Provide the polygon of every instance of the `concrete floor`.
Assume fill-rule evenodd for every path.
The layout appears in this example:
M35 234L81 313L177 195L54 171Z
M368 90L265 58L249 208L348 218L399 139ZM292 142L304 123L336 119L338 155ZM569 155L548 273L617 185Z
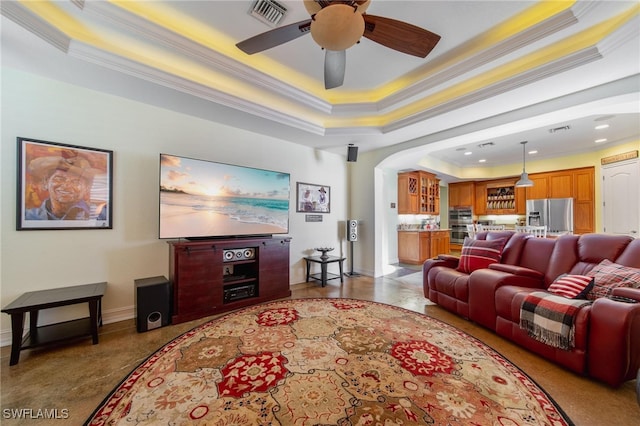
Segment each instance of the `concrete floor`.
M81 425L97 406L124 377L148 356L168 341L209 319L204 318L192 322L169 326L144 333L137 333L134 320L104 325L100 331L100 343L92 346L89 339L52 347L22 351L19 364L9 367L9 346L0 350L1 407L0 420L1 425L49 425L54 424ZM577 425L640 425L640 408L636 402L635 381L631 381L616 389L569 372L499 337L492 333L427 302L422 293L422 286L415 281L400 281L415 270L400 268L396 273L377 279L369 277L345 277L345 282L341 286L339 280L331 280L324 289L317 283L300 283L292 286L292 298L337 297L361 299L391 304L422 313L440 319L476 337L502 354L536 381L560 406ZM22 420L11 419L12 410L30 409L33 416L37 416L39 409L57 413L62 419L57 421L36 419Z

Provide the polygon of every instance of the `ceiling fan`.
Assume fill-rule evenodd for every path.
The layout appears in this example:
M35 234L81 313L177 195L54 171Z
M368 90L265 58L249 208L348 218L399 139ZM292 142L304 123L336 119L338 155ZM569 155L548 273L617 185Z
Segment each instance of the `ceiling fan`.
M309 19L287 25L262 33L236 44L238 48L248 54L254 54L282 44L309 33L317 44L325 50L324 78L326 90L343 85L346 63L346 50L360 41L362 36L389 48L411 55L424 58L428 55L442 37L424 29L404 22L384 17L365 14L371 0L303 0L306 8L310 15Z

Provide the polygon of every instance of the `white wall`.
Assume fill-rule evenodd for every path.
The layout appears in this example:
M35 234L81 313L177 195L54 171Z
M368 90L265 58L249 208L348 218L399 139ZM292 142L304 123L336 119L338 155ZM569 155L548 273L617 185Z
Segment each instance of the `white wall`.
M103 315L106 323L133 317L133 281L137 278L168 274L168 244L158 238L158 154L162 152L286 172L291 173L290 234L292 240L290 258L290 283L304 282L305 276L304 256L320 245L336 247L336 254L347 250L342 229L347 213L347 170L344 156L313 150L306 147L79 87L47 79L11 69L2 68L2 125L0 159L0 213L0 266L1 306L5 305L27 291L105 281L109 283L103 302ZM17 136L110 150L114 150L113 230L15 231L16 212ZM295 182L306 182L331 186L331 213L323 215L322 223L305 222L305 214L295 212ZM42 323L84 315L86 308L81 306L71 309L43 312ZM10 341L10 317L2 314L0 336L3 345Z

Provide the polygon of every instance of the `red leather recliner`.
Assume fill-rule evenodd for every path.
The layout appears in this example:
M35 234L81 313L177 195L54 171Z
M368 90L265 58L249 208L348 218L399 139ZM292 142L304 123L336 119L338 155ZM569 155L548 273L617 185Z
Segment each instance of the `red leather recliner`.
M568 235L555 239L534 238L506 231L478 233L478 239L493 239L507 236L509 240L505 246L501 262L468 274L457 271L458 257L444 256L426 261L423 266L423 284L425 296L442 307L482 325L540 355L578 373L587 375L615 387L627 380L634 379L640 366L640 303L627 303L604 298L597 299L593 304L580 309L575 321L575 346L570 350L563 350L542 343L530 337L519 325L521 303L530 292L544 290L561 274L585 274L604 259L635 268L640 268L640 239L603 234ZM640 289L616 288L614 294L640 301Z

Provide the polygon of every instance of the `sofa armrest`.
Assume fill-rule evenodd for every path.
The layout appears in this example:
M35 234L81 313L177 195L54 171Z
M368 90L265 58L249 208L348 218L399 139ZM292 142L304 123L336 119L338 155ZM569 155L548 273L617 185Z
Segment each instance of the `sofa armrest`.
M447 266L455 269L458 265L460 260L460 257L452 255L446 254L440 254L434 259L446 262L446 265L440 264L438 265L443 266Z
M588 342L588 370L589 375L610 385L616 387L628 380L635 378L640 366L640 303L631 303L616 301L603 297L595 300L591 308ZM627 289L633 292L640 293L639 289ZM626 291L622 291L620 295L628 296Z
M430 269L436 266L440 266L455 269L458 267L459 262L459 258L454 256L448 255L439 255L435 258L431 258L426 260L422 265L423 275L426 279L428 273Z
M542 273L533 274L528 268L515 267L512 271L517 272L518 268L528 272L522 275L514 273L491 268L481 269L471 272L469 280L469 318L478 323L495 331L497 314L495 294L498 288L511 285L521 287L540 289L545 289L544 277Z
M459 263L459 258L451 255L442 254L434 258L428 259L424 262L422 267L423 273L423 292L425 297L429 298L428 278L428 274L430 269L436 266L440 266L449 268L456 269Z
M612 296L616 296L635 300L640 303L640 289L625 287L618 287L613 289Z
M544 278L544 274L542 272L528 268L523 267L516 265L504 264L497 263L489 265L489 269L499 271L506 272L513 275L531 278L541 280Z

